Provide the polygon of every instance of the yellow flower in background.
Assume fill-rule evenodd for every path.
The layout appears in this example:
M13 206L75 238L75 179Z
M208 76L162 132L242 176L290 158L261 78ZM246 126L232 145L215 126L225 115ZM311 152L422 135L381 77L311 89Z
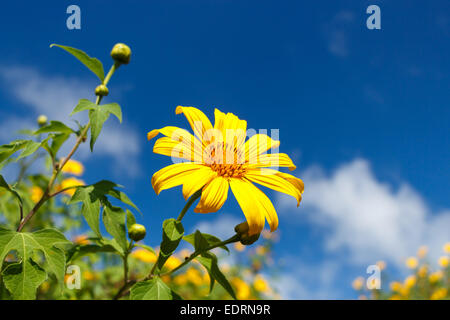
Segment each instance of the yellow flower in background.
M234 245L235 249L240 252L244 251L245 250L245 246L239 242L236 242Z
M402 288L402 284L400 282L396 281L392 282L391 281L390 286L391 290L396 292L400 292Z
M264 293L268 292L270 288L267 282L262 276L258 275L257 275L254 280L253 285L256 291Z
M425 258L426 254L427 256L428 251L428 247L426 246L423 246L419 247L419 248L417 252L417 256L421 259Z
M384 270L386 267L386 262L384 261L378 261L377 263L376 261L376 265L381 269L379 270Z
M85 280L91 281L96 279L96 275L93 273L89 271L84 271L82 275Z
M188 268L186 272L186 276L189 281L195 285L199 286L203 284L203 279L201 273L195 268L191 267L189 268Z
M443 272L441 271L436 271L438 272L431 273L429 276L429 281L431 284L435 284L436 283L443 278Z
M76 244L82 245L86 245L90 243L89 239L88 241L88 236L86 235L79 235L75 237L74 236L73 242Z
M231 282L236 289L236 295L237 299L242 300L249 299L251 294L251 290L249 285L244 281L236 277L232 279Z
M390 300L400 300L403 298L399 295L395 294L396 295L392 295L389 299Z
M416 283L416 277L413 275L411 275L407 277L404 282L404 286L408 289L412 288Z
M426 265L424 265L420 267L417 272L418 276L423 278L427 276L428 270L428 266Z
M34 186L32 186L30 190L31 196L31 200L35 203L36 203L41 199L43 195L43 191L40 187Z
M273 167L286 167L293 171L296 167L287 154L279 153L267 154L266 151L278 147L280 143L263 134L255 134L246 141L247 132L247 122L230 113L226 114L215 108L215 122L214 127L202 111L196 108L178 106L175 114L184 114L191 126L195 136L183 129L171 126L151 131L147 134L148 141L160 133L165 136L156 141L153 150L156 153L186 160L187 162L172 164L156 172L152 178L152 185L157 195L163 190L178 186L183 184L182 193L186 200L198 190L202 189L201 199L194 211L200 213L209 213L218 211L227 199L230 187L249 224L249 235L260 233L263 229L266 219L272 232L278 228L278 217L271 201L254 183L294 196L299 206L304 188L303 181L297 177L268 168Z
M165 264L163 265L166 267L170 270L174 269L183 262L180 259L174 256L170 256L167 260Z
M438 261L439 265L443 268L447 268L449 266L450 262L450 258L446 256L441 256L443 257L440 257Z
M416 257L409 257L406 261L406 266L411 269L413 269L417 268L418 264L418 261Z
M352 288L353 286L354 290L358 290L357 291L361 290L364 284L364 278L362 277L357 277L352 283Z
M430 298L432 300L439 300L443 299L447 296L448 290L445 288L440 288L433 292L433 293Z
M264 255L267 251L267 249L263 246L259 245L261 246L257 246L256 250L256 254L260 255Z
M143 262L149 263L153 263L156 262L157 258L157 256L153 253L143 248L138 248L131 253L131 256Z
M176 276L175 276L174 280L173 278L174 283L180 286L184 285L186 284L188 280L186 274L180 274Z
M62 181L60 186L59 189L60 190L72 187L80 186L84 186L85 184L86 183L82 180L81 180L74 178L67 178ZM71 189L69 189L64 191L63 193L68 195L72 197L75 192L75 188Z
M447 242L444 246L443 248L444 252L450 254L450 242Z
M75 160L71 159L69 159L62 169L61 172L62 172L75 175L77 176L81 176L84 172L84 166L79 162Z

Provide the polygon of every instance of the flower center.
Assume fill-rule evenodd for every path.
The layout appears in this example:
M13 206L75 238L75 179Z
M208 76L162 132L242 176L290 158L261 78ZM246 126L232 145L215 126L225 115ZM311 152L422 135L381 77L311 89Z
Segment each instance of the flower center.
M221 142L215 142L207 146L204 151L206 156L205 157L205 163L210 166L211 169L218 173L218 175L228 178L228 177L241 178L245 174L246 170L244 164L244 160L243 154L241 150L227 143Z
M210 165L211 169L217 172L218 174L219 175L224 177L225 178L231 178L231 177L235 178L239 178L243 177L246 172L246 170L243 165L233 164L220 164L214 163Z

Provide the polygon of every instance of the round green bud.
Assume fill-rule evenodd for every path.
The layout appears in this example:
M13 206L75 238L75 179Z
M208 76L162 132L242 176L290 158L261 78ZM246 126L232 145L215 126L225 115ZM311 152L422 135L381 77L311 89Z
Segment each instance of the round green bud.
M241 235L241 239L240 240L241 244L246 245L250 245L257 241L259 239L260 235L260 233L256 233L258 234L251 235L251 236L247 234Z
M95 90L95 94L98 96L107 96L109 94L109 90L108 89L104 84L101 84L97 86Z
M40 127L45 126L47 124L48 120L47 116L43 115L41 115L37 118L37 122Z
M130 62L131 52L131 48L126 45L122 43L117 43L113 48L111 52L111 57L117 62L121 64L127 64Z
M145 238L146 234L146 229L143 225L139 224L132 224L128 231L129 238L135 241L139 241Z

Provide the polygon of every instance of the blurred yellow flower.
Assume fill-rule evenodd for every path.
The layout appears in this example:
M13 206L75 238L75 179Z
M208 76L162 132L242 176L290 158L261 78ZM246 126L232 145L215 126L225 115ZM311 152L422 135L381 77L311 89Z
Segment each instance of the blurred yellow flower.
M443 278L443 272L441 271L436 271L438 272L431 273L429 276L429 280L431 284L435 284L436 283Z
M426 277L426 276L428 272L428 267L425 265L424 265L420 267L417 272L418 276L422 278Z
M81 176L84 172L84 166L79 162L75 160L71 159L70 158L60 172L62 172L75 175L77 176Z
M401 283L397 281L394 281L390 283L390 287L392 291L399 292L401 291L402 285Z
M260 292L265 293L269 291L269 286L267 282L262 276L258 275L257 275L254 280L253 285L256 291Z
M244 251L245 250L245 246L239 242L236 242L234 245L235 249L240 252Z
M439 300L443 299L447 296L448 290L445 288L440 288L433 292L433 293L430 298L432 300Z
M196 268L191 267L187 269L186 274L187 279L192 283L197 286L199 286L203 284L203 279L200 273Z
M450 254L450 242L447 242L444 246L443 248L444 252Z
M409 257L406 261L406 266L411 269L413 269L417 268L418 264L418 261L416 257Z
M62 190L68 188L79 186L84 186L85 184L86 183L82 180L81 180L74 178L67 178L62 181L60 186L58 190ZM71 189L69 189L62 192L72 197L75 192L75 188Z
M143 248L138 248L131 253L131 256L143 262L149 263L153 263L156 262L157 258L157 256L153 253Z
M402 298L400 295L396 294L392 295L389 299L390 300L401 300Z
M377 263L376 261L376 265L381 269L379 270L384 270L386 268L386 264L385 261L378 261Z
M249 299L251 294L251 290L248 284L244 281L236 277L231 280L231 281L234 286L236 289L236 297L240 300L242 300Z
M84 271L82 275L85 280L91 281L95 279L96 279L96 275L93 273L89 271Z
M439 265L443 268L447 268L448 267L450 262L450 258L446 256L441 256L443 257L440 257L438 261Z
M156 172L152 178L152 185L157 195L163 190L177 186L183 185L182 193L185 199L191 197L198 189L202 188L201 198L194 211L200 213L207 213L216 212L224 205L230 188L245 216L249 226L249 236L262 232L266 219L272 232L278 228L278 217L271 200L254 183L294 196L299 206L304 188L303 181L294 176L268 167L286 167L293 171L296 167L289 156L283 153L265 153L269 150L279 146L279 142L263 134L255 134L246 141L247 133L247 122L230 113L226 114L215 108L215 122L214 127L204 113L197 108L178 106L175 114L184 114L191 126L195 136L185 130L172 126L150 131L147 135L148 141L160 133L165 136L157 140L153 149L154 153L184 159L189 161L170 165Z
M167 260L164 266L170 270L172 270L174 269L183 262L180 259L174 256L170 256Z
M407 277L404 281L404 283L405 287L409 289L413 287L416 283L416 277L413 275L411 275Z
M182 286L186 284L188 279L187 278L186 274L180 274L176 276L175 276L173 280L175 284L178 284L176 285Z
M267 230L263 230L262 235L264 239L270 239L272 238L272 234L271 232Z
M31 200L35 203L36 203L41 199L43 195L43 191L40 187L34 186L32 186L30 190L31 196Z
M90 242L87 235L81 234L83 235L78 235L74 237L73 241L75 244L82 245L86 245L90 243Z
M259 255L264 255L267 251L267 249L263 246L260 245L256 247L256 253Z
M364 278L362 277L357 277L352 283L352 288L353 286L354 290L358 290L357 291L361 290L364 284Z
M426 246L423 246L419 247L419 248L417 252L417 256L421 259L422 259L427 255L428 251L428 247Z

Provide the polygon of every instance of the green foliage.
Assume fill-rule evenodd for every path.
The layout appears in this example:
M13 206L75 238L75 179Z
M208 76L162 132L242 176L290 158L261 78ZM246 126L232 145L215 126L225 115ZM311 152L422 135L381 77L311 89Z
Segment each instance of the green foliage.
M95 105L95 107L89 110L89 116L91 128L91 134L90 147L92 152L95 143L102 129L104 122L109 118L110 114L114 115L118 118L121 123L122 117L121 109L119 105L115 103L108 104L99 106Z
M52 229L45 229L31 233L11 231L0 227L0 265L0 271L2 268L4 259L9 252L16 251L20 261L10 264L3 270L2 274L6 288L10 291L14 299L34 299L37 287L46 279L48 273L54 274L62 286L65 270L65 254L61 246L70 243L59 231ZM45 264L39 265L35 255L36 251L42 253L45 259Z
M171 256L178 246L182 238L184 233L184 229L182 223L172 218L164 221L163 224L163 239L160 246L160 251L158 260L157 265L157 269L161 270L168 258Z
M202 233L198 230L196 230L196 232L192 234L183 237L183 240L187 241L189 243L194 247L196 251L201 251L207 248L222 242L220 239L212 235L204 233ZM229 249L226 245L222 245L218 247L221 248L229 253Z
M135 300L180 300L181 298L172 290L158 277L154 277L153 279L145 281L140 282L132 287L130 295L130 299Z

